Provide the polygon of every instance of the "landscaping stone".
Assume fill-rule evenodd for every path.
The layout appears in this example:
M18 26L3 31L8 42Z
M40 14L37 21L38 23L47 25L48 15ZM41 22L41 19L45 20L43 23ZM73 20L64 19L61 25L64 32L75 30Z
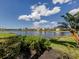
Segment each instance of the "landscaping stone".
M67 55L57 51L53 49L49 50L47 50L38 58L41 59L69 59L71 58Z

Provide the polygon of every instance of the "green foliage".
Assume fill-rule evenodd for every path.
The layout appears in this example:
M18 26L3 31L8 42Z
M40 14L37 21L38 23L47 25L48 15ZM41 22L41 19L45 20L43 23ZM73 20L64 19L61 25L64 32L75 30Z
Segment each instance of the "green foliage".
M48 48L50 44L49 40L43 38L39 36L23 36L21 40L23 40L21 41L25 43L23 44L27 47L31 48L32 49L36 49L40 47L47 48Z
M72 58L70 59L79 59L79 48L76 47L76 41L70 36L64 36L60 37L52 38L50 41L52 42L51 45L52 48L63 53L69 54L67 55L70 57Z
M19 54L20 50L20 43L21 45L20 41L15 37L17 36L9 38L4 39L0 39L0 58L2 59L4 58L9 59L13 59L10 57L13 57Z
M70 26L71 26L72 29L79 30L79 15L78 14L74 15L72 15L68 13L65 13L67 14L62 16L68 24Z
M50 47L56 50L60 51L64 53L66 53L73 58L74 58L78 59L79 57L78 58L79 54L79 48L76 48L75 45L76 44L75 39L74 41L72 37L64 37L66 36L62 37L57 37L50 40L47 39L43 37L39 36L15 36L15 39L11 38L13 39L9 38L11 39L0 39L0 58L4 59L3 58L9 59L13 59L11 58L14 57L18 56L18 53L19 55L22 49L23 51L22 52L24 53L28 51L28 49L29 47L29 50L32 49L36 50L36 52L45 51L45 49L48 49Z

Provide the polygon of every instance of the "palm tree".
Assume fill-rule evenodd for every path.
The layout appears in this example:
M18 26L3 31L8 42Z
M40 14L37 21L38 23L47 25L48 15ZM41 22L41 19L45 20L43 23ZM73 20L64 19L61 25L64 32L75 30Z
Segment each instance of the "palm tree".
M74 15L72 15L68 13L65 13L67 14L62 16L65 20L67 22L67 26L65 26L69 29L70 33L74 36L73 37L77 42L78 45L79 43L79 38L78 34L79 26L79 13L78 13Z

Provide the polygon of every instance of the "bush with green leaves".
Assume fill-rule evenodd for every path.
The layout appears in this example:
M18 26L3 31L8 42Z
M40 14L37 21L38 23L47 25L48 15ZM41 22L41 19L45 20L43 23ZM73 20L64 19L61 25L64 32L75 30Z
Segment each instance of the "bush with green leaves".
M36 49L41 47L44 48L48 48L50 44L49 40L46 39L42 37L38 36L26 36L24 40L25 45L30 48L32 49Z
M21 42L21 47L22 49L21 50L28 48L32 50L36 50L36 52L42 52L49 48L50 44L51 44L49 40L44 38L40 36L19 36L19 38Z
M26 55L27 50L36 50L37 54L42 52L46 50L48 47L49 49L50 43L50 41L49 40L44 38L40 36L15 36L15 38L4 39L3 38L1 43L0 46L0 58L4 58L9 59L9 58L18 56L18 54L23 53L25 53Z
M9 59L10 58L12 59L13 57L17 56L19 53L20 52L20 45L21 44L19 40L16 38L16 36L11 38L6 38L6 39L0 39L0 57L2 59L6 58L6 59ZM12 58L11 57L12 57Z

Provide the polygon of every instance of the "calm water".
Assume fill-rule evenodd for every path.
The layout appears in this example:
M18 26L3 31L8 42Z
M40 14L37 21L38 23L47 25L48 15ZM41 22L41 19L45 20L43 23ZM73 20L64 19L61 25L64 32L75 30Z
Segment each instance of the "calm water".
M66 36L67 34L67 36L71 34L68 32L51 32L53 31L49 32L47 32L41 31L43 32L33 31L0 31L0 33L9 32L10 33L14 33L18 35L40 35L45 37L49 37L62 36Z

